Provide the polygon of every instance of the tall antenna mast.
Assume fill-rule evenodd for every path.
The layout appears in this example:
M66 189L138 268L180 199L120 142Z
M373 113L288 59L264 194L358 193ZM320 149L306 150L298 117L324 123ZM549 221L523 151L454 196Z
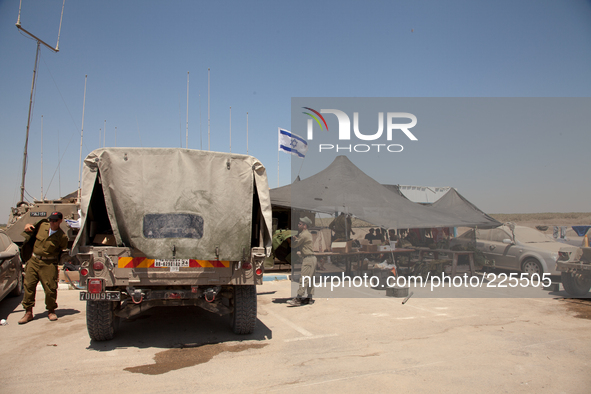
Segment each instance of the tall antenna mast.
M247 121L246 136L246 140L247 154L249 153L248 144L248 111L247 113Z
M230 121L229 136L230 140L229 145L229 151L231 154L231 105L230 107Z
M179 103L179 145L181 149L183 147L182 142L182 129L181 110L180 95L180 93L178 97Z
M210 70L208 67L208 152L210 149Z
M21 14L22 0L19 2L19 12L16 27L21 31L37 41L37 45L34 69L33 72L32 84L30 98L26 131L26 135L23 161L22 174L20 202L24 201L25 180L27 161L27 157L29 133L30 128L33 96L36 78L37 67L39 55L40 44L42 44L51 50L56 53L59 51L59 36L61 31L61 27L65 2L63 2L62 11L58 33L58 41L55 49L37 37L21 27Z
M188 150L188 122L189 104L189 72L187 72L187 104L186 123L186 147Z
M28 144L31 116L33 96L34 89L36 77L37 64L39 55L40 43L41 42L37 41L37 48L36 52L35 63L33 73L32 85L31 89L28 116L26 131L26 137L25 142L23 162L22 169L22 179L20 189L21 189L20 202L24 202L25 178L26 172Z
M59 41L61 33L61 24L63 17L63 13L65 5L65 0L63 0L63 2L60 19L60 23L58 31L58 36L56 46L56 51L59 51ZM20 7L19 5L19 9L20 11ZM22 0L21 1L22 3Z
M44 198L43 189L43 114L41 117L41 200L43 203Z
M61 190L61 162L60 147L59 132L59 128L58 131L58 184L59 196L62 197Z
M278 164L277 168L278 166L277 172L278 176L277 174L277 187L279 187L279 170L280 160L280 156L279 158L280 152L282 150L278 149ZM281 129L282 128L278 128L278 132L280 133Z
M81 200L81 167L82 157L83 135L84 118L85 104L86 88L87 80L87 75L85 75L85 84L84 91L82 120L81 133L80 147L79 166L79 177L78 190L78 194L77 198L79 203Z

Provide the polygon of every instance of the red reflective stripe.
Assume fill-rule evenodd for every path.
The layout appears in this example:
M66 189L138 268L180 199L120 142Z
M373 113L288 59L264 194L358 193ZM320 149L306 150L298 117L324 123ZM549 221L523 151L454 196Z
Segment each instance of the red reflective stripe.
M149 259L145 257L118 257L118 268L154 268L155 263L155 259ZM198 268L209 268L213 267L218 268L227 268L231 265L229 261L207 260L203 260L189 259L189 267ZM161 268L167 268L165 267L158 267Z
M120 257L118 260L118 268L136 268L141 265L143 269L144 268L153 267L154 265L154 260L148 259L144 257L136 257L132 258L128 257Z
M207 260L197 260L191 259L189 262L189 266L192 267L214 267L225 268L229 267L229 261Z

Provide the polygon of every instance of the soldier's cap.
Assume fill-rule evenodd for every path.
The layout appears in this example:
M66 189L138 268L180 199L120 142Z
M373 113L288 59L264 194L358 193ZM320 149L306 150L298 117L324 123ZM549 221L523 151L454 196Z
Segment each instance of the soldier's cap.
M49 220L59 220L63 219L63 216L61 212L59 212L55 211L57 212L52 212L50 216L49 215Z
M305 224L309 227L313 226L312 225L312 221L307 217L302 217L304 218L300 218L300 222L304 223Z

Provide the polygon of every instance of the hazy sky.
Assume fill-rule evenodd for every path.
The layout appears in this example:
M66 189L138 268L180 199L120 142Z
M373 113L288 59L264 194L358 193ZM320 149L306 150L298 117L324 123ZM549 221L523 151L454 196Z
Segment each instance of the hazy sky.
M208 67L211 81L210 100L211 150L229 151L231 106L232 152L247 153L246 129L248 112L248 152L266 164L270 187L277 187L277 127L291 128L291 97L480 97L489 98L588 97L591 90L591 1L301 1L211 2L189 1L66 1L65 6L58 54L41 46L30 135L26 190L34 199L41 196L41 128L43 115L43 189L47 198L56 198L77 189L85 74L87 78L82 157L106 142L106 146L185 147L187 123L187 71L189 75L188 148L208 149ZM498 134L489 124L474 128L472 136L446 131L445 142L456 149L437 152L427 134L418 138L423 144L392 159L391 165L372 175L382 183L457 187L461 194L488 213L589 211L588 152L591 142L591 127L566 128L558 121L551 127L508 128L502 113L498 115ZM16 29L19 1L0 1L0 183L0 223L5 222L10 208L19 200L20 179L36 43ZM22 1L21 26L54 47L57 40L62 0ZM290 182L290 155L280 154L279 186ZM588 99L580 99L571 116L586 116ZM302 173L310 174L320 170L304 163ZM58 155L64 156L58 170Z

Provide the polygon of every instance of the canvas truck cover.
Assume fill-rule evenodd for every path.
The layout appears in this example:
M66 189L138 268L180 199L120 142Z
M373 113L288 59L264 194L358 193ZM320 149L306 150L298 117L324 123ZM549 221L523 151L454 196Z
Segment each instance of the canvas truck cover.
M271 245L271 206L265 167L255 158L247 155L173 148L102 148L91 152L84 160L81 190L81 230L74 244L73 253L77 253L80 246L89 244L89 210L96 205L90 199L104 196L104 203L113 234L117 245L135 248L149 258L223 260L238 261L249 255L251 246L265 247L268 255ZM261 245L251 245L252 230L260 232ZM261 215L253 218L253 209ZM101 214L95 210L91 215Z

